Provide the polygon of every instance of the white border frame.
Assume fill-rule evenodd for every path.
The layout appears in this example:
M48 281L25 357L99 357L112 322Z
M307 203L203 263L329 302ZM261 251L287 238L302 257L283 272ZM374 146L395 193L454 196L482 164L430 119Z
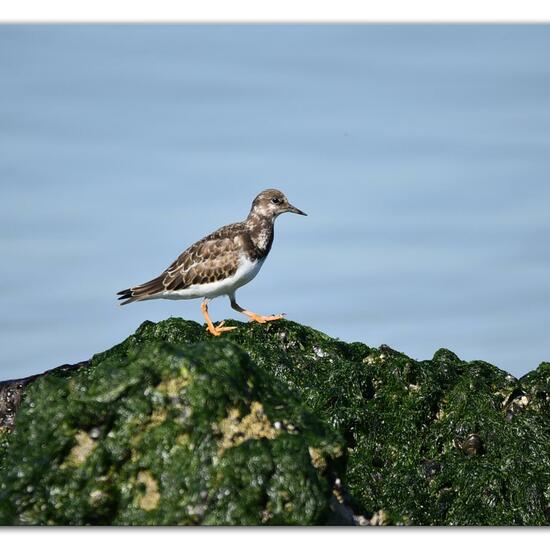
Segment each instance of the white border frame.
M537 23L550 21L550 2L545 0L393 0L170 0L5 0L0 8L0 22L66 23L73 22L93 22L166 23L170 22L207 23L263 23L267 22L278 23L300 22L317 23L375 22L434 23L446 22L465 23L481 22L504 23Z

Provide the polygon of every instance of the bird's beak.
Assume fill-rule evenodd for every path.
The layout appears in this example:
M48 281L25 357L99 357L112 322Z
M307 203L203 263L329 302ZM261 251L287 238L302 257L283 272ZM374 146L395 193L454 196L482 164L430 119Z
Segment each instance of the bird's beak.
M294 213L300 215L306 216L308 215L304 212L293 206L289 204L288 209L287 207L286 212Z

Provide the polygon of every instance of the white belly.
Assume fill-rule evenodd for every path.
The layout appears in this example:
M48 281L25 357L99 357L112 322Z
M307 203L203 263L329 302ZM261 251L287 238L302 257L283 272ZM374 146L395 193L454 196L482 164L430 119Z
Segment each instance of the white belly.
M264 260L253 262L250 261L243 256L239 264L239 266L235 274L221 281L210 283L194 285L182 290L168 291L164 291L153 296L150 298L178 299L213 298L224 295L233 295L237 289L251 281L257 274L260 270Z

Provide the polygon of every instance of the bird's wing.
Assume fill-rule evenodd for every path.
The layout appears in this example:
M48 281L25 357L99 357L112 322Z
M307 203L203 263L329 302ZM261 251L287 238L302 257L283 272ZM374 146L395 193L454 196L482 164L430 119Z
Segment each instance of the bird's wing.
M173 291L185 289L192 285L211 283L227 278L237 271L239 256L242 250L239 242L240 236L234 234L219 236L215 238L206 238L194 244L188 249L164 272L163 285L165 290Z
M244 235L240 230L242 224L234 224L222 228L198 241L186 250L159 276L143 284L118 292L120 300L125 300L122 305L133 301L146 299L161 292L182 290L196 284L212 283L230 276L234 274L238 267L239 256L242 252Z

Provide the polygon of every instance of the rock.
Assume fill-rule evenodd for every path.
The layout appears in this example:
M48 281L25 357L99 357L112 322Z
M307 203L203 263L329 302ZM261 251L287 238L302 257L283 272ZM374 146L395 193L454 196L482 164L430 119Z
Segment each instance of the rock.
M377 350L360 343L345 343L293 322L281 321L267 325L231 323L239 329L215 339L196 323L174 318L158 323L145 322L126 341L80 365L51 371L46 375L0 385L0 523L13 524L289 524L541 525L550 523L550 363L546 363L519 380L483 361L463 362L449 350L439 350L430 361L417 361L384 345Z
M227 341L177 345L136 340L121 353L115 351L95 357L88 366L66 373L51 373L27 384L13 431L8 436L0 470L0 524L33 525L188 525L325 524L331 512L332 478L336 478L343 453L343 440L300 404L299 397L268 373L258 368L241 349ZM315 462L311 457L311 449L315 449Z
M478 455L483 454L484 450L483 443L479 435L475 434L470 434L462 444L461 447L464 452L469 455Z

